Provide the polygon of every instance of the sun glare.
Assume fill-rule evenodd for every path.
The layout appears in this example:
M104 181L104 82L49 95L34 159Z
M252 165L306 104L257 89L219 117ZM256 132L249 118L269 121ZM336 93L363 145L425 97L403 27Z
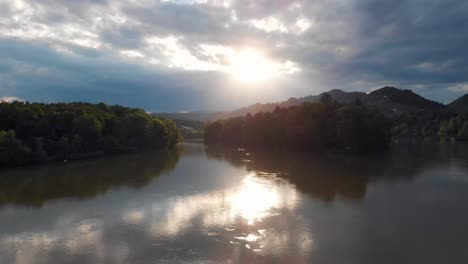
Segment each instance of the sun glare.
M269 214L269 210L280 205L280 197L277 191L254 177L250 175L243 180L242 183L241 188L227 199L231 206L234 214L242 216L247 221L250 226L256 221L261 219Z
M252 49L247 49L236 54L231 58L230 67L230 71L234 78L239 81L245 83L257 83L266 81L271 79L277 75L278 70L274 63L270 61L258 52Z

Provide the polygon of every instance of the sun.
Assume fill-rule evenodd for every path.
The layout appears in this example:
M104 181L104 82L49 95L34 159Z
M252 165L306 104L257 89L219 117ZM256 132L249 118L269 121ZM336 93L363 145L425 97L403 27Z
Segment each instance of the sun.
M275 64L266 58L260 53L252 49L247 49L237 53L231 57L229 70L235 79L239 81L244 83L253 84L267 81L273 79L277 74L278 70Z

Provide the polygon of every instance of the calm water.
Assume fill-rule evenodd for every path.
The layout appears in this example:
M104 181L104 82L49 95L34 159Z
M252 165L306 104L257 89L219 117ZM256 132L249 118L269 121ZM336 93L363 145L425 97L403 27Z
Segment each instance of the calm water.
M0 171L0 263L146 263L373 263L468 263L468 148L464 146L425 144L397 144L390 154L364 157L310 156L288 153L277 154L208 147L196 143L183 145L180 149L165 153L149 153L62 165Z

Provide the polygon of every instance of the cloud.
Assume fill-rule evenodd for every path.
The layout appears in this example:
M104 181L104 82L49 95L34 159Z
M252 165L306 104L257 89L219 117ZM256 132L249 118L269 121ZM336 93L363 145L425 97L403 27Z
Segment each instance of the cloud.
M24 100L18 97L12 96L4 96L0 97L0 102L5 102L9 103L17 101L24 101Z
M316 93L334 88L369 91L381 85L394 84L407 88L424 85L422 93L439 101L447 101L450 97L447 88L468 83L468 52L464 47L468 41L466 29L468 5L465 1L408 0L386 1L371 0L325 1L172 0L168 1L96 0L73 1L29 0L0 1L0 93L15 94L27 100L42 101L60 101L79 100L104 101L142 107L150 111L176 111L182 109L237 107L258 101L270 101ZM261 51L272 61L290 69L301 69L292 76L285 73L281 82L246 90L241 85L230 82L226 69L229 65L229 57L244 49L253 47ZM206 97L220 96L220 100L210 100ZM237 94L235 103L228 95Z
M458 84L452 85L448 87L448 90L455 92L466 92L464 93L468 92L468 83L462 83Z

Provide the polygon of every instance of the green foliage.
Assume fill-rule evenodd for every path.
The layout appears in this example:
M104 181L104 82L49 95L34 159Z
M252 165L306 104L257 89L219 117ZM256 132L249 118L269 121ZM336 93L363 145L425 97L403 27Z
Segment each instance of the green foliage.
M94 141L101 136L102 128L102 126L98 119L94 116L88 114L84 114L74 119L74 125L75 131L76 133L87 141L92 142Z
M150 140L150 144L157 147L163 147L169 144L170 139L169 138L169 132L168 128L163 121L162 121L158 119L153 119L149 122L147 130L147 135Z
M462 127L458 133L458 138L461 140L466 140L464 141L468 140L468 121L465 121Z
M357 152L370 151L386 148L390 140L391 123L382 115L375 111L370 110L359 104L341 106L324 96L321 103L305 103L299 106L283 109L279 108L267 113L259 113L253 116L249 114L243 117L217 121L207 126L205 132L206 142L238 145L274 147L305 150L310 151L320 151L332 149L338 149Z
M167 119L163 119L164 125L166 126L168 133L168 138L167 145L169 146L173 146L179 142L183 140L183 138L178 129L174 121Z
M116 129L116 133L119 139L125 144L129 146L136 147L140 147L144 146L147 141L147 131L150 120L150 116L143 112L135 112L126 114L122 119L117 122Z
M0 166L13 165L22 165L30 162L32 158L32 153L31 149L24 145L21 141L17 139L16 134L12 129L8 131L0 131Z
M51 104L15 102L11 103L1 102L0 107L0 166L12 166L21 165L33 162L42 162L54 159L73 159L73 157L82 157L91 156L100 153L117 153L150 148L157 149L172 146L181 141L181 137L178 129L172 121L151 116L141 109L128 108L121 106L109 106L105 104L71 103L63 103Z
M115 153L124 152L125 150L124 146L123 146L117 138L113 136L107 136L100 138L97 143L100 149L106 153Z
M66 159L71 156L72 153L80 152L81 148L82 148L83 140L81 136L76 134L74 135L70 135L62 136L56 146L56 152L57 156L61 158Z
M446 123L449 123L445 120L443 120L440 125L439 131L438 132L438 136L443 139L447 139L449 136L448 128L448 124Z
M443 140L450 140L454 139L464 141L468 140L468 115L464 114L460 114L449 119L443 120L440 123L438 134L439 138Z

